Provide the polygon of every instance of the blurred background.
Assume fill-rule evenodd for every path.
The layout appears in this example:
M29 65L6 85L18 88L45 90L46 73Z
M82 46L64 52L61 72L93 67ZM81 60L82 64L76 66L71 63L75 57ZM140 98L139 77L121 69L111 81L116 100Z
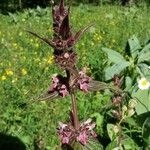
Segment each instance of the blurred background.
M0 5L0 10L1 12L6 13L8 11L15 12L13 11L19 10L21 11L22 9L29 8L36 8L38 6L46 8L44 7L49 6L50 6L52 1L50 0L1 0ZM150 0L72 0L73 5L88 4L99 5L112 4L125 5L129 6L133 5L137 5L146 4L148 7L150 4ZM59 0L54 0L55 3L59 2L57 1Z

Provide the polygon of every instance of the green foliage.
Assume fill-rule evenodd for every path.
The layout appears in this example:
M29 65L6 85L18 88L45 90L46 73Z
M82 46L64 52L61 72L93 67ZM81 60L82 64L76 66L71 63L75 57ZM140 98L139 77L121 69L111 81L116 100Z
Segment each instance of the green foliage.
M138 146L136 144L129 136L125 135L122 136L123 140L121 140L121 145L118 145L118 139L114 139L107 147L106 150L113 150L114 149L115 150L115 148L121 150L125 149L126 150L132 150L130 149L135 150L139 150Z
M149 148L150 146L150 118L147 118L144 123L143 125L142 134L143 138L145 142L146 147Z
M144 91L139 89L138 90L133 92L132 95L133 98L134 96L137 100L136 111L138 115L142 114L143 113L149 112L150 110L150 100L149 102L150 98L150 95L149 90L144 90Z
M26 29L30 29L37 32L41 35L45 35L50 38L53 34L51 28L52 24L49 20L50 8L43 9L41 8L36 9L28 9L21 13L10 14L7 16L0 14L0 96L0 132L6 134L18 137L26 146L27 150L38 149L44 149L51 150L56 149L57 145L60 145L60 141L57 137L56 128L59 121L68 120L68 116L70 108L70 99L69 97L63 100L59 100L43 102L37 101L37 97L49 87L49 77L56 72L62 72L54 66L53 67L52 49L35 38L25 32ZM150 22L149 10L144 7L139 8L135 7L134 9L116 6L106 6L102 7L86 6L80 7L73 7L71 22L76 25L75 32L81 27L91 22L95 22L96 25L87 33L83 37L76 48L79 55L78 65L81 67L86 66L89 72L94 78L103 79L102 72L107 60L105 59L103 51L98 50L104 47L108 47L111 52L109 56L111 63L111 65L116 63L120 66L119 62L123 60L127 63L120 70L124 69L127 64L131 61L128 57L119 55L124 53L123 49L126 42L130 35L136 34L140 37L140 41L144 41L149 35ZM91 117L96 120L98 134L101 136L100 141L105 148L109 144L110 140L107 134L106 128L107 124L114 124L116 120L111 118L111 97L113 97L109 90L99 93L90 94L78 93L78 100L79 116L81 120ZM138 62L139 73L148 76L149 54L149 42L145 46L141 45L142 49L139 52L135 62ZM136 116L131 119L126 121L127 126L123 126L123 132L128 132L130 137L133 138L136 144L143 139L139 136L137 141L135 134L140 136L141 125L138 126L136 120ZM137 74L133 71L137 70L130 65L132 71L124 72L126 76L126 91L131 91L136 81ZM146 144L148 136L145 133L145 129L143 129L143 136ZM148 105L146 99L148 98L141 98L141 101ZM143 128L147 128L147 123L143 123L145 124ZM95 146L95 149L101 147L103 146ZM110 49L116 49L118 53ZM140 103L138 103L136 107L137 112L137 108ZM142 107L140 111L144 112ZM142 146L141 142L138 147ZM103 138L106 143L103 142Z

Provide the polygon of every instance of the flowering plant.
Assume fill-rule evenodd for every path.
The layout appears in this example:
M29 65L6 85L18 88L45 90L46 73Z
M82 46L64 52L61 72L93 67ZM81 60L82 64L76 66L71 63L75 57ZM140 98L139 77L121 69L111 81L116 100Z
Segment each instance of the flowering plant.
M81 36L91 25L88 26L82 29L75 34L72 33L70 24L69 20L70 8L66 8L64 5L64 0L61 0L59 5L53 6L52 10L53 24L53 30L54 32L52 40L42 37L37 34L33 32L29 31L28 32L44 41L54 49L54 58L56 65L66 72L66 76L58 75L53 75L52 79L52 83L46 93L40 97L41 100L52 99L60 97L65 97L69 95L71 96L72 103L72 107L70 120L69 124L60 123L58 129L57 129L62 145L66 144L71 145L75 142L79 143L83 146L89 144L90 139L93 138L96 140L96 134L93 130L96 124L91 122L93 121L89 119L86 122L80 123L77 112L77 106L76 93L78 89L86 93L90 91L97 91L101 90L108 89L115 91L119 91L119 89L114 86L109 85L103 82L96 81L86 74L86 70L82 69L81 70L76 66L77 58L77 54L75 50L75 45L79 40Z

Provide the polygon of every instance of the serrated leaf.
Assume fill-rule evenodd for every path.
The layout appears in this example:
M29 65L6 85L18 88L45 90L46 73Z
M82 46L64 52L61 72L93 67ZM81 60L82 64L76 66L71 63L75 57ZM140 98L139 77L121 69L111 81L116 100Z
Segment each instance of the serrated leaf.
M121 61L123 62L120 62L116 64L113 65L113 66L106 68L105 73L105 80L109 80L113 78L115 74L116 75L120 74L120 72L124 70L124 69L130 65L130 63L126 61Z
M123 56L119 53L111 49L107 48L102 48L103 51L107 53L108 57L109 60L114 63L118 63L122 61L126 61Z
M129 53L131 57L132 56L134 58L136 58L138 55L139 51L141 48L140 42L139 41L136 36L133 36L133 37L129 39L127 44L126 49Z
M150 111L150 94L149 90L142 90L138 89L138 90L133 92L132 95L133 98L134 96L137 100L137 104L135 108L136 109L136 113L139 115L147 112Z

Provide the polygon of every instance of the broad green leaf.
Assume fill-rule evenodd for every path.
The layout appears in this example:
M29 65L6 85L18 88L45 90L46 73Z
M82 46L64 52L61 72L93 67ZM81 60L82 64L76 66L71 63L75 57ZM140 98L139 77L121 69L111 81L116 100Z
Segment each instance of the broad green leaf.
M114 63L118 63L122 61L126 61L123 56L119 53L111 49L107 48L102 48L103 51L107 53L108 57L109 60Z
M135 97L137 100L137 104L135 108L136 109L136 113L139 115L150 111L150 94L149 90L142 90L138 89L138 90L133 92L132 95L133 99Z
M121 147L122 149L121 150L125 149L126 150L139 150L138 146L137 145L129 136L125 135L123 135L123 137L121 141ZM118 146L118 142L116 141L118 141L118 137L112 141L106 148L106 150L120 150Z
M139 42L139 41L136 36L134 36L128 40L127 47L126 46L127 50L128 52L129 50L129 54L134 58L136 58L138 55L140 48L141 50L141 46Z
M105 74L105 80L109 80L113 78L115 74L116 75L120 74L120 72L124 70L124 69L130 65L130 63L126 61L121 61L123 62L120 62L116 64L114 64L114 65L107 68L106 67Z
M84 150L84 146L78 142L74 142L71 146L73 149L74 150ZM69 150L69 149L68 148L68 150ZM71 149L70 148L70 150L71 150Z
M128 117L130 118L126 118L125 121L127 123L132 126L137 126L137 124L135 120L133 119L135 118Z
M138 61L138 63L144 62L147 61L145 62L150 62L150 43L146 45L142 50L141 52L140 50Z
M112 141L115 135L114 134L114 130L113 132L114 125L112 124L107 124L107 132L109 136L109 137L111 140Z
M148 65L144 63L142 63L138 64L137 68L138 66L137 72L138 70L141 75L142 76L143 76L150 80L150 69Z
M132 80L128 75L125 79L125 89L126 91L130 90L130 89L132 86Z
M142 135L147 147L149 147L150 149L150 117L146 119L143 125L142 131Z
M91 138L91 140L90 138L87 144L88 145L83 146L86 148L83 150L103 150L103 147L97 139L93 138Z

